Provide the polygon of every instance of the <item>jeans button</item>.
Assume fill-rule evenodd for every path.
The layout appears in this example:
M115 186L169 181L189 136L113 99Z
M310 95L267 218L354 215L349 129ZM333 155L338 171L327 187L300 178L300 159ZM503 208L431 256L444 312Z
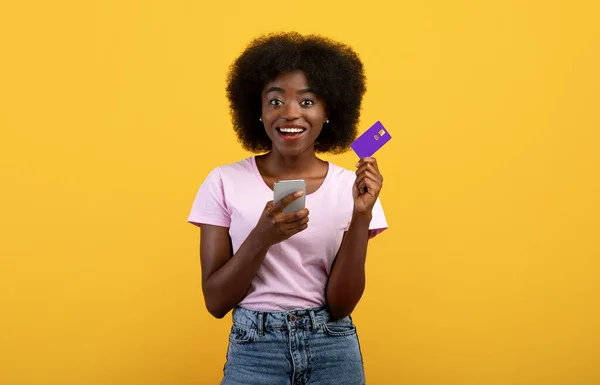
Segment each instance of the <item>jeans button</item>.
M296 320L296 316L292 314L293 315L290 315L289 319L291 322L295 322Z

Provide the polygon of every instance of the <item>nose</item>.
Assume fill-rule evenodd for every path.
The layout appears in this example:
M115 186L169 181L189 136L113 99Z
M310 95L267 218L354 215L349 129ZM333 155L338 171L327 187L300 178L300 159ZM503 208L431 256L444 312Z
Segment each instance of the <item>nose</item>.
M285 104L283 112L282 117L287 120L292 120L297 119L301 117L301 109L299 105L299 104L294 101L293 102L287 103Z

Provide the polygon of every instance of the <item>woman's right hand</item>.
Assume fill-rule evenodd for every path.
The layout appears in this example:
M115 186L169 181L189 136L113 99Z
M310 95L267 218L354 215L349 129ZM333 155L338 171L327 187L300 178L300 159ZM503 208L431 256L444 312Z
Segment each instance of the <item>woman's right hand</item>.
M303 195L303 191L298 191L287 196L276 204L272 201L268 202L253 232L265 247L269 247L275 244L279 243L304 230L308 227L308 216L309 212L306 208L298 211L286 214L282 213L283 209L295 200Z

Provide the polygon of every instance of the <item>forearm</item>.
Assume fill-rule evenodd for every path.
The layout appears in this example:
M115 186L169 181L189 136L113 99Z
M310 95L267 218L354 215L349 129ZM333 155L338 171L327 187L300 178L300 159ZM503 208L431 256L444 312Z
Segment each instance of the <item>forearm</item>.
M365 285L365 265L367 249L369 237L369 226L372 215L366 215L354 214L350 225L344 237L330 274L326 292L327 303L332 316L336 319L343 318L351 313L360 299L364 291Z
M203 289L206 305L210 313L217 318L222 318L243 299L264 258L269 248L260 238L253 233L251 233L231 259L217 271L210 275L204 284Z

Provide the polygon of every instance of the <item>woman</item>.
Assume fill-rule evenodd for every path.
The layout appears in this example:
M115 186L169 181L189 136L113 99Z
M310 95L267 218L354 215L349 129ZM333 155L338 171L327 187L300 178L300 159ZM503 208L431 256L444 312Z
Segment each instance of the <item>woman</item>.
M363 67L357 55L347 46L322 37L287 33L264 36L252 42L231 67L227 91L235 130L244 148L260 155L214 169L199 188L188 222L201 227L201 260L203 291L207 310L219 319L232 310L233 322L222 384L364 384L364 373L357 333L350 316L365 288L365 262L368 240L388 227L378 198L383 179L374 158L360 159L355 173L319 159L315 154L319 152L339 153L347 150L357 134L360 106L365 89ZM304 179L306 183L306 209L283 215L282 210L303 193L293 193L279 202L272 201L275 180Z

